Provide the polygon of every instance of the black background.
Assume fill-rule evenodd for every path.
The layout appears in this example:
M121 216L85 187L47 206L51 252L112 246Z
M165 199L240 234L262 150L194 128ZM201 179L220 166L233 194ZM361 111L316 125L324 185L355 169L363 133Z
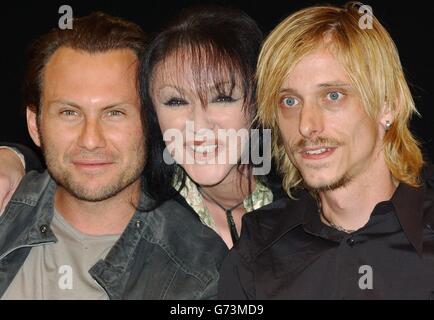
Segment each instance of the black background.
M139 24L147 33L152 34L183 8L194 4L209 3L227 5L242 9L255 19L265 34L292 12L307 6L318 4L342 4L347 1L304 1L300 0L274 1L269 0L249 1L150 1L131 0L91 1L32 1L0 2L1 84L0 141L19 142L36 149L28 135L21 103L21 85L23 77L25 61L25 50L31 40L57 26L61 16L58 12L59 7L64 4L71 5L75 17L86 15L92 11L99 10L129 19ZM391 34L399 50L402 63L419 111L423 118L414 117L411 122L412 130L422 143L425 155L434 160L434 82L433 78L434 66L434 10L429 8L428 1L416 0L402 3L387 1L365 1L364 3L372 6L374 14L383 24Z

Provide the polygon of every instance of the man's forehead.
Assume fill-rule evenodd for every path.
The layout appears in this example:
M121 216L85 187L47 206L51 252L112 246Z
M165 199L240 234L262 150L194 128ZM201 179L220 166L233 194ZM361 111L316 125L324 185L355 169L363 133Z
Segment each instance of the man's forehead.
M43 87L45 84L61 86L64 83L69 86L75 83L97 82L115 82L132 81L136 82L136 78L138 62L136 54L131 49L113 50L105 52L90 53L82 50L78 50L67 47L62 47L55 51L46 64L42 74L42 81Z
M98 51L90 52L82 49L69 47L70 46L62 46L55 50L49 58L46 64L46 69L51 65L60 65L58 64L73 65L79 63L101 63L109 61L126 64L136 63L138 59L136 54L133 50L128 48L114 49L102 51Z
M342 64L332 53L325 49L321 50L317 50L305 56L288 70L282 82L282 87L288 87L292 84L299 82L320 88L334 85L339 86L350 86L351 82L346 70Z
M44 69L42 83L42 94L59 95L74 93L84 95L100 95L103 91L106 94L134 94L137 90L136 85L137 63L137 58L135 54L132 50L116 50L100 53L93 54L78 50L67 48L59 48L52 56Z
M59 87L76 86L102 83L117 82L128 84L127 82L136 82L137 66L137 57L132 50L115 50L99 53L89 53L81 50L77 50L66 47L57 50L48 61L43 71L42 84Z

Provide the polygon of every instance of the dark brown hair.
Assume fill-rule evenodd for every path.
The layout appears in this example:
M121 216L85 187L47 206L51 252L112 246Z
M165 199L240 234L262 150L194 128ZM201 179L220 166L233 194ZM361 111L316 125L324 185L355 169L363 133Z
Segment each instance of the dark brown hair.
M219 87L219 83L229 80L231 89L239 82L244 94L244 109L246 116L254 117L256 113L255 82L254 76L257 58L263 37L262 32L254 20L245 13L237 9L219 6L204 5L191 7L183 11L170 24L154 37L140 62L140 92L149 127L149 156L146 175L149 181L151 195L160 202L175 195L171 184L176 173L176 164L169 165L164 162L163 156L165 144L153 104L151 92L153 74L158 64L164 62L169 56L174 55L180 72L184 63L189 62L192 69L194 83L196 88L205 88L210 84L215 85L219 95L225 88ZM181 169L181 184L179 190L183 188L185 181L185 172ZM203 100L203 94L199 91L199 97Z
M43 74L44 68L48 61L55 51L61 47L69 47L73 49L82 50L91 53L103 52L116 49L130 49L134 51L139 58L146 46L146 41L145 34L138 25L132 22L100 12L94 12L87 16L77 18L73 20L73 29L68 29L64 30L56 28L36 39L29 48L28 55L28 64L24 83L23 92L24 106L29 107L39 114L39 107L43 83Z

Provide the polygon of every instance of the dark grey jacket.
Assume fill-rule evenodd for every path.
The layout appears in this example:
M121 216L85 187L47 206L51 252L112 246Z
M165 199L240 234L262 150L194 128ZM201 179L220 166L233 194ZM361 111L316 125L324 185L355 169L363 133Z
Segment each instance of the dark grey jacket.
M218 271L222 261L228 251L226 245L214 231L203 224L193 210L178 200L169 200L150 212L137 211L122 234L105 259L97 262L89 271L93 278L104 288L110 299L216 299L217 291ZM0 297L3 295L27 257L32 247L58 241L49 227L53 217L53 207L56 185L47 172L39 173L33 171L25 176L0 219ZM142 193L140 207L149 207L152 200Z

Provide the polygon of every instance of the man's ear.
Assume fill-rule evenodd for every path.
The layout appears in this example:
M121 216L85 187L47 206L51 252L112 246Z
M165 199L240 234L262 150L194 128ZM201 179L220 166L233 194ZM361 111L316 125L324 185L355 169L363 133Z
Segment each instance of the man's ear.
M381 110L379 120L380 120L380 124L387 130L390 129L386 126L388 122L389 126L393 123L394 119L394 116L393 111L390 105L385 102L382 107Z
M40 141L39 130L37 122L37 115L36 108L33 106L27 106L26 110L27 124L28 130L31 137L33 141L36 145L40 147Z

